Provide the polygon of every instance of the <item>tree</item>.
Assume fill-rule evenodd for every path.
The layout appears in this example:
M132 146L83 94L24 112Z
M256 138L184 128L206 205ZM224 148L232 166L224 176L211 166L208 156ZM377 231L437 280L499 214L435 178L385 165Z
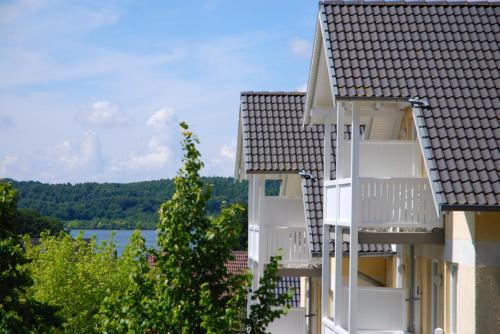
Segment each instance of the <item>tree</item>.
M97 245L95 237L85 241L81 235L73 239L70 235L62 233L58 236L54 236L47 233L42 234L39 245L33 246L29 244L29 240L24 240L27 244L27 255L32 261L28 266L32 274L35 283L30 290L31 294L38 300L51 303L59 307L58 315L63 319L62 328L64 333L95 333L98 320L98 314L102 304L107 296L128 289L130 284L129 275L134 271L136 266L135 255L137 250L144 246L137 240L141 239L139 232L135 232L121 257L116 257L116 246L112 240Z
M19 238L13 231L15 228L14 219L17 209L17 192L10 184L0 183L0 333L41 333L45 332L49 329L60 325L60 320L55 314L56 308L45 303L40 302L30 297L27 293L28 288L33 284L33 282L28 272L21 267L29 262L26 258L21 246Z
M251 274L236 275L227 271L226 262L232 258L232 250L239 248L239 239L242 222L238 218L244 209L237 205L223 209L218 217L207 216L205 209L211 194L211 189L203 184L199 174L203 164L196 146L199 140L188 130L187 124L181 123L184 137L182 144L184 152L183 164L175 180L176 189L171 199L164 203L159 210L160 221L157 229L158 241L158 249L152 252L156 260L154 269L148 270L142 263L131 276L134 281L133 288L109 298L101 312L100 330L107 333L235 333L248 330L252 333L264 333L261 329L266 327L268 323L287 312L282 308L291 295L274 296L277 283L276 275L279 258L273 258L261 281L261 288L256 291L254 301L267 304L262 307L253 307L247 320L244 313ZM144 263L145 256L141 252L136 258ZM263 312L269 310L270 314L265 316Z

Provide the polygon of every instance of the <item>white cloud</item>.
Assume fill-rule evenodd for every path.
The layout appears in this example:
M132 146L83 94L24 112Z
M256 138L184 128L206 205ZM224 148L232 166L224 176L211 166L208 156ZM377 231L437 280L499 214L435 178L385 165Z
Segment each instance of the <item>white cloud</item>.
M123 113L117 105L112 103L108 101L95 101L90 107L85 109L78 112L76 116L77 121L87 125L117 126L127 125L129 121L128 117Z
M11 177L13 177L12 173L14 172L11 167L15 166L19 159L18 156L14 155L7 155L4 159L0 161L0 178Z
M146 123L148 126L156 128L163 128L171 126L173 121L175 120L175 113L173 109L171 108L164 108L157 111L149 117L148 121Z
M126 166L128 169L137 170L159 170L165 168L170 161L172 155L172 151L167 145L167 137L164 135L156 135L150 138L148 148L148 152L142 154L138 154L132 151L129 156Z
M15 126L15 123L13 119L11 117L4 115L0 115L0 130L5 130L16 127Z
M311 45L309 41L301 39L295 39L291 41L290 45L290 49L293 54L300 57L304 57L305 58L310 56L311 51Z
M307 82L305 83L304 83L297 88L297 91L302 92L307 92L307 84L308 86Z
M229 160L233 160L235 159L236 151L236 144L226 145L227 144L223 145L220 151L220 156L225 159Z
M236 153L236 140L234 140L229 144L225 144L219 149L218 156L217 156L209 161L212 162L208 165L205 174L210 175L214 175L231 176L233 175Z
M98 172L102 170L105 164L102 156L100 140L94 131L87 131L84 136L81 142L77 145L68 140L64 141L63 144L56 148L56 164L66 172L71 173L85 173L85 174Z

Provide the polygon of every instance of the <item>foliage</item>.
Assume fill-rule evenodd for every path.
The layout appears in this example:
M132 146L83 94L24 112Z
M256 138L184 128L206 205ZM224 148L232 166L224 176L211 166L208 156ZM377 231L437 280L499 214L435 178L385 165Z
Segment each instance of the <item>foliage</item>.
M74 229L155 229L159 219L158 210L162 202L172 196L175 190L175 181L170 179L140 182L122 184L117 183L47 184L32 181L24 182L11 181L13 185L19 190L20 195L19 208L34 209L42 215L56 218L65 222L67 228ZM235 182L234 178L222 177L202 177L202 181L206 184L212 184L212 197L207 201L205 210L208 215L214 216L219 214L224 204L247 203L248 182Z
M154 300L155 292L155 282L158 278L156 275L156 270L149 265L148 260L148 252L145 246L145 240L137 232L132 235L130 243L135 246L126 248L124 256L134 260L130 264L129 284L126 289L112 293L108 293L100 307L100 312L96 319L98 320L97 328L99 333L144 333L148 329L152 327L150 319L161 316L153 313L152 305L151 301Z
M63 222L55 218L43 216L34 210L22 209L17 211L13 219L13 223L15 227L14 232L15 234L22 235L28 234L34 238L38 238L43 231L47 231L54 235L56 235L64 231L64 227Z
M246 322L249 334L266 334L266 328L269 323L287 313L290 306L289 304L293 295L293 290L290 290L285 294L276 295L275 289L278 284L279 277L277 275L279 262L281 259L281 255L270 257L270 262L265 268L263 275L260 280L259 288L253 292L251 299L250 313L245 321Z
M26 258L21 246L18 236L14 233L15 225L14 225L17 207L17 193L10 184L0 183L0 333L27 333L29 332L40 333L46 332L49 328L60 325L60 321L55 315L56 309L52 306L38 301L32 298L27 294L27 290L33 283L29 273L21 267L29 262Z
M186 124L181 124L184 136L183 145L184 152L183 165L175 181L175 192L171 198L161 206L159 213L160 219L157 232L158 238L158 250L152 252L156 259L155 268L150 270L145 266L146 257L144 249L135 254L139 264L134 270L131 276L133 283L123 292L119 292L107 298L101 309L99 329L106 333L236 333L247 327L251 333L262 333L261 328L284 312L273 308L286 302L290 296L273 297L277 282L277 258L272 258L272 263L261 281L261 287L256 293L259 302L268 304L253 310L249 318L245 319L244 312L249 283L251 278L249 274L236 275L228 272L226 262L232 258L231 250L238 249L243 208L237 205L224 208L218 217L211 217L206 214L206 207L211 195L211 189L204 186L199 174L203 164L196 146L198 141L188 129ZM272 310L268 316L261 313L268 310Z
M35 283L30 291L35 298L43 302L49 302L59 307L58 315L64 319L63 331L71 333L95 333L97 319L95 318L106 296L128 289L130 284L128 276L136 268L135 255L137 250L144 246L138 242L138 235L134 236L121 257L117 257L115 253L115 246L112 240L97 245L95 238L85 241L80 234L75 240L65 233L54 237L47 233L43 233L39 245L34 246L29 244L29 239L24 240L27 244L27 255L33 261L27 266L31 272Z

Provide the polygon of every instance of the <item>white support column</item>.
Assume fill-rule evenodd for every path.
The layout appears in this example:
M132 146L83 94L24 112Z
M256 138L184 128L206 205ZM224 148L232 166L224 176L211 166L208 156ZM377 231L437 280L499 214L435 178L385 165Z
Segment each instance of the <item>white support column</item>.
M330 240L330 225L325 224L325 219L323 219L322 251L322 284L321 307L321 311L322 317L328 317L328 308L330 284L330 252L329 248ZM324 176L324 181L330 180L330 171L331 161L330 157L331 151L331 124L325 124L324 129L323 153L324 161ZM323 187L323 211L325 214L327 205L326 200L326 188ZM322 328L323 333L323 325Z
M265 199L265 177L261 175L256 175L255 177L257 205L257 213L259 225L258 242L259 247L258 252L258 256L257 277L258 275L257 284L257 289L260 285L259 281L263 274L265 264L268 260L267 242L266 229L266 222L264 221Z
M335 326L341 326L340 315L340 309L347 306L342 304L342 269L343 249L342 245L343 241L343 228L338 225L338 221L340 209L340 192L337 187L337 197L336 210L337 214L335 218L336 225L335 228L335 266L334 289L334 320ZM340 179L345 175L342 170L343 160L344 158L341 153L344 142L344 112L339 102L336 106L337 131L336 132L336 179Z
M342 269L343 249L342 245L343 241L343 228L337 224L335 227L335 266L334 289L334 318L335 326L341 326L340 319L340 308L347 306L342 304L341 296L342 294Z
M359 143L360 139L359 128L359 111L356 103L353 103L352 114L351 141L351 197L352 195L350 238L350 251L349 255L350 259L349 272L349 313L348 327L349 333L356 333L357 329L357 322L358 286L357 278L358 266L358 237L360 189L359 184Z
M324 143L323 141L324 148L323 152L324 160L324 164L323 168L324 172L324 181L328 181L331 180L331 154L332 132L332 127L329 123L324 126Z
M322 249L322 285L321 308L321 313L322 317L328 317L328 307L330 284L330 267L329 254L330 232L330 225L323 224Z
M345 142L344 135L344 113L343 108L338 101L336 108L337 115L336 146L336 179L339 179L345 177L343 166L345 166L344 162L344 158L341 153Z
M403 275L404 277L403 267L402 267L404 262L403 259L403 245L398 244L396 247L397 256L396 261L396 288L403 288Z

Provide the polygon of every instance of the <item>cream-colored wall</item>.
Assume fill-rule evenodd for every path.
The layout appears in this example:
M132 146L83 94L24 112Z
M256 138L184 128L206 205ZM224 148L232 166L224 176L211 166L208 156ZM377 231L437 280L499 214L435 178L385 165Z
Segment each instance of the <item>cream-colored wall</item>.
M280 196L295 197L302 197L302 193L301 182L300 176L296 174L287 174L282 176L282 181L280 191Z
M476 333L496 333L500 332L500 267L485 267L479 266L475 269L476 289Z
M392 284L392 277L388 278L388 270L387 268L392 266L392 257L388 256L381 257L371 256L367 257L358 257L358 271L373 278L386 286L393 287L387 283ZM344 285L348 285L349 263L349 259L347 256L343 256L342 267L342 276ZM330 257L331 278L335 276L335 257ZM360 278L358 281L358 286L372 286L374 285ZM331 286L331 290L333 291L335 287Z
M458 333L494 333L500 329L500 213L496 212L479 213L471 212L451 212L445 215L445 246L425 245L415 247L417 284L420 290L421 333L429 333L431 324L432 260L438 260L439 272L443 279L438 291L438 326L445 329L445 333L450 333L450 270L452 262L457 264L457 325ZM408 257L404 258L405 267L408 268ZM409 278L405 277L407 285ZM405 276L410 272L406 270Z
M491 333L500 332L500 212L483 212L476 215L475 234L475 242L477 246L477 264L475 268L476 298L475 312L476 318L476 333Z

